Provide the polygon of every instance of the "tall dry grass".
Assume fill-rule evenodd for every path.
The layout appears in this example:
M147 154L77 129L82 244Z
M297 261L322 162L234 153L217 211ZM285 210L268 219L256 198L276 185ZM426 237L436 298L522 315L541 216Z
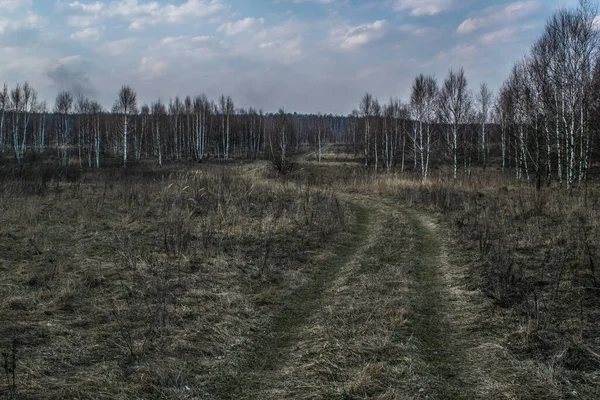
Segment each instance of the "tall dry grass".
M284 181L266 180L255 166L204 166L200 169L132 167L126 173L119 169L90 172L39 165L0 170L0 350L4 367L0 371L0 394L8 398L188 398L200 396L205 383L222 363L248 345L249 331L260 329L293 289L303 284L319 256L351 221L351 211L330 191L315 190L312 186L286 185Z
M296 173L296 179L341 191L369 194L395 199L399 205L412 207L438 214L445 220L467 252L470 275L466 287L484 292L494 305L487 311L495 317L481 320L482 332L487 329L502 338L501 344L514 360L521 360L525 377L533 371L558 388L556 393L575 393L574 382L584 388L596 387L600 382L600 331L596 322L600 319L600 187L593 183L572 194L557 186L537 188L533 185L515 182L512 176L495 171L475 171L470 179L452 179L446 170L434 170L432 177L424 181L416 174L366 171L355 163L338 163L337 171L327 165ZM598 392L578 393L585 398L592 398ZM528 397L523 393L524 398L537 398L535 391ZM331 155L333 164L338 155Z

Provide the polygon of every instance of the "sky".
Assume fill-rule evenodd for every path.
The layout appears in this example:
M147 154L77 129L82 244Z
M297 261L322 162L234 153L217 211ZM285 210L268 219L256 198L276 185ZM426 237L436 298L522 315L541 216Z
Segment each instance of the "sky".
M270 112L283 108L289 112L347 114L357 107L364 93L369 92L385 103L393 96L407 101L412 82L419 73L432 74L441 82L451 69L464 68L470 88L475 92L484 81L495 91L508 74L513 63L523 57L543 29L545 22L557 8L574 6L574 0L259 0L0 0L0 81L13 85L27 81L36 89L40 100L46 100L50 110L59 91L68 90L96 100L109 110L124 83L137 90L139 104L203 93L216 101L221 94L230 95L237 107L261 109Z

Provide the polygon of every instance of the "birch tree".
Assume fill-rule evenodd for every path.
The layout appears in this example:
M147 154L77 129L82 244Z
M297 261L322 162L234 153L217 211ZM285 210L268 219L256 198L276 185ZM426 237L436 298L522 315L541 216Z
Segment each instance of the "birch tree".
M102 107L99 102L94 101L89 102L89 112L91 116L91 131L93 134L93 148L95 167L99 169L101 164L101 137L100 122L100 118L102 111ZM90 165L91 163L91 154L90 156Z
M34 139L35 143L37 146L37 151L40 153L44 153L45 149L46 135L46 118L48 110L46 101L41 101L36 107L33 114L37 114L38 118L37 136Z
M23 92L20 84L17 84L15 88L11 90L10 94L12 107L12 116L13 142L13 146L17 162L21 164L22 162L19 143L20 143L19 138L20 118L21 118L23 107Z
M494 111L494 121L500 126L501 136L501 170L502 174L505 174L506 167L508 132L509 118L509 114L511 111L511 98L508 85L505 82L501 87L496 100Z
M162 169L163 163L163 139L164 119L166 115L166 109L160 98L156 103L152 104L152 115L153 127L155 138L155 143L156 151L158 155L158 164Z
M141 128L139 134L135 139L135 155L136 161L141 160L144 143L145 137L147 132L150 128L150 108L147 104L143 104L140 110L141 124Z
M477 100L479 107L479 123L481 127L480 134L480 156L484 171L487 166L487 156L488 152L487 145L486 126L488 122L489 114L493 95L486 83L481 84L479 92L477 96Z
M25 155L27 147L27 135L28 129L31 119L32 114L36 112L38 104L37 101L37 92L27 81L23 86L23 96L24 104L23 109L24 113L23 120L23 136L21 146L21 159Z
M9 110L11 105L10 102L10 98L8 84L4 83L2 91L0 93L0 158L5 150L5 144L6 142L4 130L5 124L5 113Z
M439 99L439 105L441 121L449 126L450 134L447 140L450 144L453 167L453 177L457 179L458 163L458 155L459 131L462 125L466 123L471 107L471 99L467 89L467 81L462 67L458 72L450 71L441 89Z
M89 105L89 101L86 97L81 94L79 94L75 103L75 108L77 124L78 146L78 157L80 169L82 166L82 146L86 149L88 148L89 136L89 123L88 119ZM85 139L86 143L83 143Z
M375 129L372 129L373 134L371 135L373 140L374 150L375 166L374 164L375 172L379 171L378 170L379 164L379 143L381 135L381 107L379 101L376 99L372 101L371 109L372 108L373 119L372 126Z
M370 137L371 119L373 112L373 99L370 93L366 93L363 98L360 104L360 114L364 121L364 136L363 140L365 163L365 167L368 167L369 163L369 147Z
M398 110L400 101L390 98L389 103L384 108L384 115L385 127L383 132L384 136L384 161L387 173L391 172L393 166L395 161L397 145L399 135Z
M438 95L438 88L437 83L434 77L421 74L416 77L412 87L411 96L411 109L412 117L415 122L413 125L412 135L414 164L415 170L418 164L417 160L420 159L420 166L422 178L427 179L429 172L429 163L431 148L431 128L435 119L436 109L436 103Z
M113 112L121 116L123 144L123 165L125 169L127 167L128 153L128 136L130 120L132 116L137 114L137 95L133 88L125 84L120 90L115 104L113 108Z
M67 92L61 92L56 96L54 111L57 115L56 130L55 134L56 136L56 149L58 154L58 158L65 167L68 163L68 152L70 144L70 131L71 127L69 121L73 103L73 97L71 93Z

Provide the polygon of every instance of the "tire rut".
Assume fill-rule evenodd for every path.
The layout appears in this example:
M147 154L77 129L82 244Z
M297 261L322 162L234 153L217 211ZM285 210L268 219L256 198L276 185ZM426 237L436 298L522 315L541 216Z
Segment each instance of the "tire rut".
M449 282L450 267L445 242L440 239L434 223L414 210L406 209L402 210L409 222L413 234L410 238L413 251L409 255L414 285L410 298L412 314L410 331L417 341L418 353L425 366L425 370L420 372L428 383L419 389L422 397L442 399L475 399L476 376L468 364L466 351L471 345L465 341L466 336L459 327L461 318L450 294L451 287L455 282Z
M269 386L273 374L285 360L303 325L309 316L317 309L323 293L345 265L350 262L361 247L363 242L367 240L369 225L369 211L359 204L352 205L356 220L350 238L346 242L337 244L334 251L334 256L330 258L319 267L305 284L294 291L271 319L270 324L254 336L250 349L229 364L227 369L220 372L217 380L208 385L209 398L224 399L240 399L263 398L259 393Z
M369 196L342 196L352 204L356 217L356 225L349 240L335 249L335 255L317 269L309 281L290 295L262 332L255 334L252 347L229 366L209 388L215 398L256 399L368 399L477 399L478 372L469 361L468 349L478 346L468 336L460 312L464 299L456 299L457 279L448 258L445 239L432 220L415 210L403 208L396 203Z

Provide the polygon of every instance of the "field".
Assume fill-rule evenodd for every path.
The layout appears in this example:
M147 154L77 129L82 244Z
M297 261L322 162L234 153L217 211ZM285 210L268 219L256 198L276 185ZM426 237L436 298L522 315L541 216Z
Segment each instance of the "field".
M6 399L243 399L525 399L600 398L600 247L600 188L593 184L572 196L557 188L520 185L496 171L475 171L470 180L449 180L447 171L436 171L426 183L409 173L374 173L361 167L361 160L346 146L331 145L318 163L305 156L291 173L280 176L268 162L175 164L162 168L143 164L91 172L39 163L0 166L0 394Z

